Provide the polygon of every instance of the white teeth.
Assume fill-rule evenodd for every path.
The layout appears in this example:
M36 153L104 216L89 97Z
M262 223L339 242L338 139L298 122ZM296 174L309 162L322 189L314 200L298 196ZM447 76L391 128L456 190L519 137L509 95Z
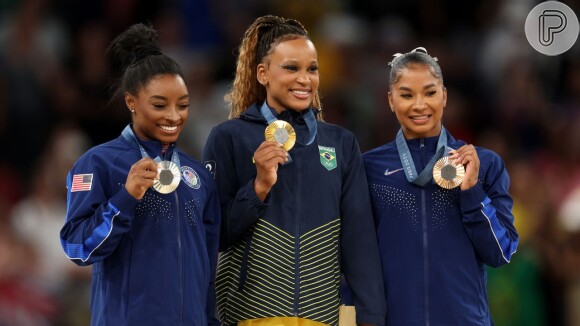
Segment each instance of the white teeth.
M306 95L310 92L307 91L293 90L292 90L292 92L300 95Z
M428 119L428 116L426 115L422 116L419 116L411 117L411 119L416 120L423 120Z
M160 125L160 128L167 131L175 131L177 128L177 126L168 126Z

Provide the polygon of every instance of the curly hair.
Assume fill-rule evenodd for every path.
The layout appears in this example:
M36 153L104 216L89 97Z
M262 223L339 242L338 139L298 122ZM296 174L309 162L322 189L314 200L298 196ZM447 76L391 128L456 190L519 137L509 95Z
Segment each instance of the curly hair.
M257 66L279 43L290 40L301 38L308 39L308 33L301 23L293 19L288 19L271 15L267 15L258 18L252 23L246 31L239 47L239 52L237 60L235 77L230 92L225 95L225 100L230 106L229 120L239 117L253 102L263 102L266 98L266 88L257 81ZM320 97L318 91L314 96L312 107L319 110L321 109ZM318 114L319 119L322 120L322 114Z

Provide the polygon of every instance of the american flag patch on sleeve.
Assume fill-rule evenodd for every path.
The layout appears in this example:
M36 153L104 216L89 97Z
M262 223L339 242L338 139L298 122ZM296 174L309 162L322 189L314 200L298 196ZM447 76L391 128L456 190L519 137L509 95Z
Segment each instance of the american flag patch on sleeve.
M87 191L91 190L93 177L93 174L77 174L73 176L73 177L71 189L71 192L83 191Z

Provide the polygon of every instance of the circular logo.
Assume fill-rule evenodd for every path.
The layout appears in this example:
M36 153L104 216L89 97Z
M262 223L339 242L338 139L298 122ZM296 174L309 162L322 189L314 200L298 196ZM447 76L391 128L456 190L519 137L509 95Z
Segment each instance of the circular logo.
M547 1L539 4L532 9L528 15L525 22L525 31L526 37L531 46L537 51L543 54L553 56L561 54L570 49L574 44L578 36L580 27L578 19L572 9L565 4L557 1Z
M279 128L275 130L274 135L274 139L279 143L284 144L289 138L289 134L287 130L282 128Z
M201 185L201 182L198 174L190 167L186 166L182 166L181 169L182 177L186 184L192 188L195 189L199 189Z

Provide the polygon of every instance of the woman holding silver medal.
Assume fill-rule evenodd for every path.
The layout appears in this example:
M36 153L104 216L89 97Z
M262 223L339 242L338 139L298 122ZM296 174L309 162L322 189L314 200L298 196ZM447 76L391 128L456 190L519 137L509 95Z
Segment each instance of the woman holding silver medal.
M188 116L189 98L182 70L176 62L162 53L157 44L157 31L138 23L122 33L111 43L108 52L114 66L120 73L120 83L116 95L123 97L132 117L132 121L118 138L93 148L79 158L67 177L68 201L66 221L60 233L63 250L71 260L80 266L93 265L93 275L91 295L92 325L205 325L218 323L214 316L215 303L213 286L219 238L220 212L218 194L211 176L200 163L192 159L176 147L176 142Z
M378 253L367 185L358 144L351 133L340 127L322 122L318 95L319 77L316 49L299 21L273 16L264 16L257 19L247 30L240 46L235 79L231 91L226 98L231 105L230 120L215 127L210 134L204 152L205 163L214 173L220 196L223 217L216 287L218 314L223 325L334 325L338 323L340 300L340 275L342 271L353 292L357 323L361 325L382 325L384 316L384 298Z
M444 86L442 73L436 58L431 57L423 47L404 54L396 54L391 64L388 97L389 104L401 126L395 140L363 154L370 189L382 262L387 304L386 325L492 325L487 299L485 265L497 267L508 263L518 244L518 236L513 224L512 199L509 193L509 177L501 158L494 152L454 139L441 123L448 92Z

